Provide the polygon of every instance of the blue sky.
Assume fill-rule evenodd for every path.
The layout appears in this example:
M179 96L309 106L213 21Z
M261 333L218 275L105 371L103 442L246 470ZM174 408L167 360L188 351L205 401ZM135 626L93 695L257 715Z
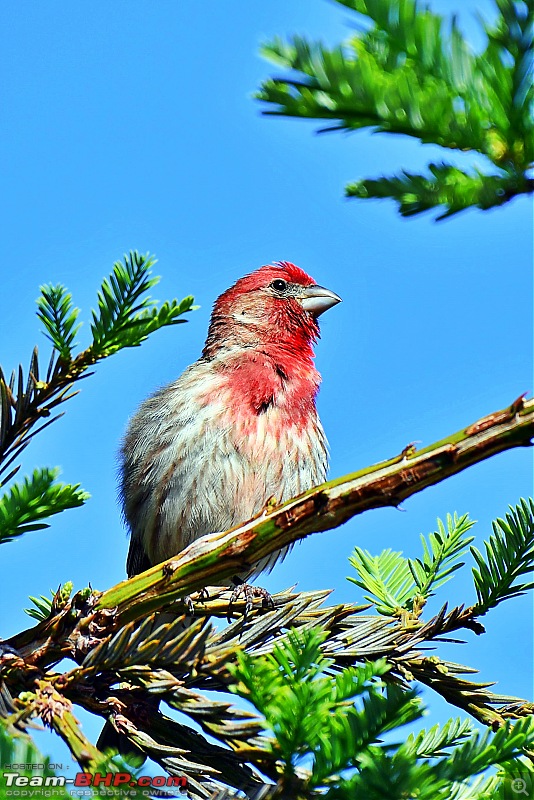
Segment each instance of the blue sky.
M159 332L140 348L124 352L101 364L66 410L66 416L37 438L25 454L24 468L61 465L63 480L80 483L93 496L84 508L58 516L48 531L30 534L3 548L0 602L4 638L31 624L23 611L29 595L45 594L67 580L104 589L123 579L127 542L116 504L116 453L128 417L150 392L178 376L200 354L214 298L241 275L273 260L293 260L345 301L324 316L316 363L324 378L318 406L330 442L332 478L393 456L412 440L427 445L508 404L532 386L531 203L523 197L491 212L470 211L437 225L429 215L403 221L391 203L344 201L343 185L351 179L423 167L428 159L453 156L408 139L363 133L315 135L313 122L265 118L251 96L262 79L278 71L258 56L259 44L273 35L301 33L335 43L347 34L350 12L324 0L272 0L268 3L122 0L86 3L30 2L4 5L0 11L4 33L1 131L3 252L0 361L6 372L28 357L37 342L45 362L49 351L34 312L39 285L49 281L67 284L87 321L100 281L128 249L155 252L162 281L153 294L160 300L192 293L201 307L185 325ZM297 582L300 589L334 588L334 602L360 601L359 590L345 580L351 571L347 560L355 544L377 553L388 547L419 556L419 534L435 530L436 516L468 512L476 521L477 545L490 533L490 521L532 490L531 452L515 449L407 500L402 511L387 509L366 513L336 530L307 539L261 583L273 593ZM465 635L469 645L441 650L444 657L480 668L481 680L498 680L498 691L529 697L532 685L532 599L523 597L502 606L488 616L486 636ZM455 12L476 47L475 9L492 16L490 0L433 0L431 7L441 13ZM475 597L467 567L429 605L429 613L444 603L471 603ZM429 693L430 724L455 712ZM40 745L57 759L65 755L59 743L43 738ZM83 715L84 730L94 737L100 725ZM79 344L89 343L86 325Z

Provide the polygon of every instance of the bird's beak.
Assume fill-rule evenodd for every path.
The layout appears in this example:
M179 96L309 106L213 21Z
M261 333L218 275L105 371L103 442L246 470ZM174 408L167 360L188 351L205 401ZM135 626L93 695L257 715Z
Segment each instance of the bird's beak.
M312 285L304 288L303 292L300 299L303 308L315 317L317 317L327 310L341 301L341 299L338 295L322 286L316 285Z

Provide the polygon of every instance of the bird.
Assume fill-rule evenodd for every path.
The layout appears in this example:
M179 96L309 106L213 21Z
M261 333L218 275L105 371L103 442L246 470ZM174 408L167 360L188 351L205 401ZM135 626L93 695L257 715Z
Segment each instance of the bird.
M215 301L201 358L186 369L177 380L158 390L142 404L129 422L120 453L120 493L123 515L131 535L126 567L130 577L178 554L200 536L228 529L257 515L273 497L279 504L325 481L328 467L328 443L317 412L316 399L321 378L314 364L314 345L319 337L318 316L342 300L336 293L318 284L305 271L287 260L265 265L239 279ZM269 570L287 553L287 546L251 566L246 575L234 578L236 585Z
M120 449L119 491L123 514L131 536L126 566L128 578L173 557L202 535L228 529L260 513L274 497L279 504L325 481L328 467L328 445L315 405L321 377L314 365L314 346L319 336L318 316L342 300L335 292L318 285L305 271L288 261L265 265L239 279L215 301L202 356L176 379L143 402L130 421ZM242 591L246 600L245 618L255 596L273 602L268 592L247 582L272 566L288 552L287 546L252 565L242 575L233 577L234 590L230 602ZM145 754L107 721L97 743L98 749L142 762Z

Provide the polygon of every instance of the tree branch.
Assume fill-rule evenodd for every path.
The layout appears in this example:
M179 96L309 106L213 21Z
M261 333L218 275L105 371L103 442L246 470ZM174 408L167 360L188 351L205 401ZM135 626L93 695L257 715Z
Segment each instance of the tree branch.
M246 570L248 566L280 548L294 543L310 534L335 528L355 516L373 508L396 506L412 495L496 454L515 447L530 446L534 431L534 400L525 401L522 395L509 407L486 416L465 428L422 450L410 445L399 455L387 461L323 484L273 510L270 506L258 517L229 531L207 535L197 540L175 557L104 592L97 602L96 609L115 607L122 622L138 618L204 586L217 583Z
M493 413L419 452L410 444L399 456L347 476L330 481L276 508L269 507L258 517L229 531L203 536L175 557L102 593L80 593L38 625L14 636L7 642L28 664L42 666L68 656L78 660L99 641L131 620L144 618L147 614L165 607L202 587L220 582L245 570L247 566L282 547L292 544L312 533L335 528L352 517L372 508L397 505L406 498L500 452L516 447L529 446L534 435L534 400L525 401L521 396L508 408Z

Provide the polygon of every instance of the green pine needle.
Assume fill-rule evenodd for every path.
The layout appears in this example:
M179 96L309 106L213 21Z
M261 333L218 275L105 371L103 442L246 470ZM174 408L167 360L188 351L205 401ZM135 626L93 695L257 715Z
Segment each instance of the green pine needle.
M448 720L443 726L437 724L427 730L423 730L416 734L410 734L402 746L403 751L418 758L436 758L442 756L448 756L446 750L455 746L473 733L473 726L471 720L467 719L461 720L457 718Z
M437 770L441 777L456 781L463 780L496 765L508 762L521 756L524 747L531 747L534 743L534 717L530 716L519 720L513 724L507 723L494 734L489 730L474 733L462 744L454 748L450 755L439 763Z
M511 725L507 724L496 733L472 731L467 723L452 720L440 729L438 725L428 731L423 731L415 738L411 735L403 742L389 746L372 746L358 757L358 770L353 776L343 779L333 792L326 795L333 800L350 800L361 797L367 800L402 800L407 797L422 800L492 800L512 794L511 780L506 783L501 776L488 776L486 771L497 764L506 767L512 775L532 773L532 767L521 759L523 748L532 746L534 739L534 719L530 717ZM451 752L440 753L442 747L451 748ZM436 750L432 751L432 739Z
M80 310L72 305L72 297L65 287L60 284L54 286L50 284L41 287L41 294L37 301L38 309L37 315L45 327L47 336L50 340L62 359L66 361L70 360L76 336L82 324L76 324Z
M270 742L273 755L286 765L286 770L292 771L303 759L311 757L314 763L309 785L316 787L328 785L331 776L350 766L362 751L371 745L379 734L416 718L420 713L420 705L414 694L383 683L380 679L389 669L385 661L370 662L335 675L327 674L333 662L323 656L321 648L325 635L313 628L301 631L291 630L286 639L268 655L254 656L238 651L236 664L228 667L235 680L233 691L250 701L265 718L265 727L272 735Z
M534 564L534 500L521 498L519 504L514 508L510 506L510 511L504 520L499 518L492 523L493 533L485 545L485 556L475 547L470 548L478 567L472 569L477 595L477 602L474 608L474 614L481 615L504 600L521 595L534 587L534 582L530 580L524 583L516 583L517 579L527 574L531 579Z
M108 356L124 347L138 346L154 331L164 326L178 324L186 321L178 318L185 313L196 308L193 304L193 298L189 296L180 301L165 302L161 307L157 307L156 302L148 296L142 297L159 282L159 277L150 277L151 268L156 260L147 254L143 256L136 251L130 251L129 255L124 257L123 262L115 262L112 272L108 279L104 279L98 295L98 311L93 311L91 328L94 341L90 347L95 360Z
M31 477L26 477L23 482L14 484L0 499L0 543L6 542L29 531L41 530L50 526L42 521L67 509L83 505L90 495L79 488L80 484L72 485L56 482L60 469L40 468L35 469Z
M348 580L366 590L365 599L375 604L378 612L387 616L399 616L404 611L414 611L416 605L422 609L421 601L425 601L434 594L436 589L449 580L453 573L463 565L460 559L473 538L465 536L474 523L465 515L459 517L455 512L454 516L447 515L446 526L438 519L438 531L430 534L427 541L421 534L423 557L414 560L404 557L401 553L387 549L377 556L373 556L367 551L355 546L353 554L348 560L358 573L358 578L349 577Z
M428 164L429 176L405 171L395 176L354 181L345 188L348 197L394 199L405 217L430 209L445 207L438 220L473 206L484 209L500 206L518 194L534 192L534 181L528 173L534 162L534 121L532 115L534 88L531 78L533 45L534 11L527 3L499 0L495 23L481 25L486 44L481 53L474 52L453 19L446 21L415 0L336 0L360 16L355 24L359 31L342 44L330 48L296 35L285 42L277 37L262 47L262 55L284 69L287 74L264 81L255 97L267 105L264 114L315 119L327 124L321 131L370 129L375 132L406 135L450 150L476 152L483 157L466 172L450 164Z
M436 218L441 220L468 208L475 206L483 210L502 205L515 195L524 191L527 184L527 178L513 172L490 175L475 170L474 174L470 174L450 164L432 164L428 166L431 175L421 175L403 171L401 175L374 179L367 179L347 184L345 191L347 197L383 199L387 197L396 201L402 216L411 216L441 205L448 209Z
M379 613L389 616L397 615L403 609L408 609L415 593L416 587L408 559L404 558L401 553L387 549L377 556L373 556L367 551L359 547L355 547L353 554L348 560L356 570L359 576L358 578L351 577L347 579L369 592L363 597L370 602L374 603Z
M427 543L425 537L421 534L421 539L423 547L423 559L408 559L409 566L420 595L426 599L433 595L437 589L449 580L453 573L464 565L459 560L475 537L466 537L467 533L475 523L466 515L459 517L455 512L454 517L447 513L446 528L441 519L437 519L438 531L430 534Z
M34 604L35 608L31 607L23 610L31 617L36 619L40 622L45 620L50 616L52 609L52 603L54 598L55 592L51 589L51 597L49 597L42 595L38 598L33 596L29 597L30 601Z
M70 598L73 590L73 582L67 581L56 590L58 591L50 590L51 597L41 595L39 598L31 596L29 598L36 608L24 609L25 613L39 621L45 621L53 612L63 608Z

